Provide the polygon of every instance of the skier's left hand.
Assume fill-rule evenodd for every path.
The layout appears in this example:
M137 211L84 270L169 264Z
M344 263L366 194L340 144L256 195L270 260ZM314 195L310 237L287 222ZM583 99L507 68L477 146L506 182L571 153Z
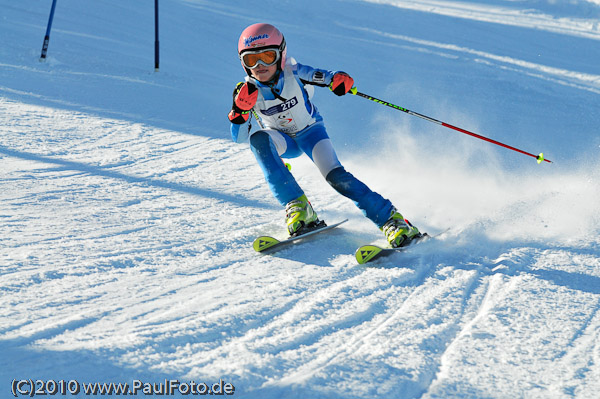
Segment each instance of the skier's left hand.
M333 76L332 81L329 87L331 91L335 94L339 96L345 95L350 91L353 86L354 82L353 78L344 72L338 72Z

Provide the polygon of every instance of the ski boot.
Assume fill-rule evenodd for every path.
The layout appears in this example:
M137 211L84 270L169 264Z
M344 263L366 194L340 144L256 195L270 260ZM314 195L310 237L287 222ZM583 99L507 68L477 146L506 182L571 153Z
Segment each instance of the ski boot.
M394 248L396 248L408 245L412 239L421 235L418 229L407 220L394 208L391 210L391 217L381 228L389 243Z
M290 202L286 205L286 222L289 234L293 237L300 235L311 230L315 227L325 223L319 220L310 203L304 194L300 197Z

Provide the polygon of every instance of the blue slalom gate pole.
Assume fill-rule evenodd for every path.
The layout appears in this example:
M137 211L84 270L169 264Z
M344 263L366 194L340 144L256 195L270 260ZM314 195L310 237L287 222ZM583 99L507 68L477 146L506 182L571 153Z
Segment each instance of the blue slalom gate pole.
M159 0L155 0L155 71L159 71Z
M49 41L50 33L53 20L57 0L53 0L52 4L49 18L46 33L44 39L43 45L40 58L40 61L44 61L46 58Z

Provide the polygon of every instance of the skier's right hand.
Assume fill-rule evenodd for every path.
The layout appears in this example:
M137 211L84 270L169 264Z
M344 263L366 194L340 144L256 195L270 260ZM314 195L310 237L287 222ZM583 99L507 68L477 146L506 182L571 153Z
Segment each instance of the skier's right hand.
M256 103L258 92L257 88L252 83L244 82L239 82L236 86L233 92L233 103L232 108L228 115L228 119L235 124L242 124L249 120L249 113Z
M234 103L240 110L244 111L248 111L252 109L255 105L258 97L258 89L253 83L245 82L237 85L234 94Z

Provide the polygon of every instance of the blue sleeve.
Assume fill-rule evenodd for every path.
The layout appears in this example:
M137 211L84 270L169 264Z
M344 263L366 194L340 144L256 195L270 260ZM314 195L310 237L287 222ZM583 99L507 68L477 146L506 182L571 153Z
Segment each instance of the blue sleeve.
M321 69L314 68L310 66L297 63L296 66L296 72L298 77L303 80L313 83L317 85L328 86L331 82L334 74L339 71L333 71Z
M237 143L242 143L247 141L249 135L247 125L248 127L248 123L247 122L245 123L240 125L231 123L230 129L232 141L236 142Z

